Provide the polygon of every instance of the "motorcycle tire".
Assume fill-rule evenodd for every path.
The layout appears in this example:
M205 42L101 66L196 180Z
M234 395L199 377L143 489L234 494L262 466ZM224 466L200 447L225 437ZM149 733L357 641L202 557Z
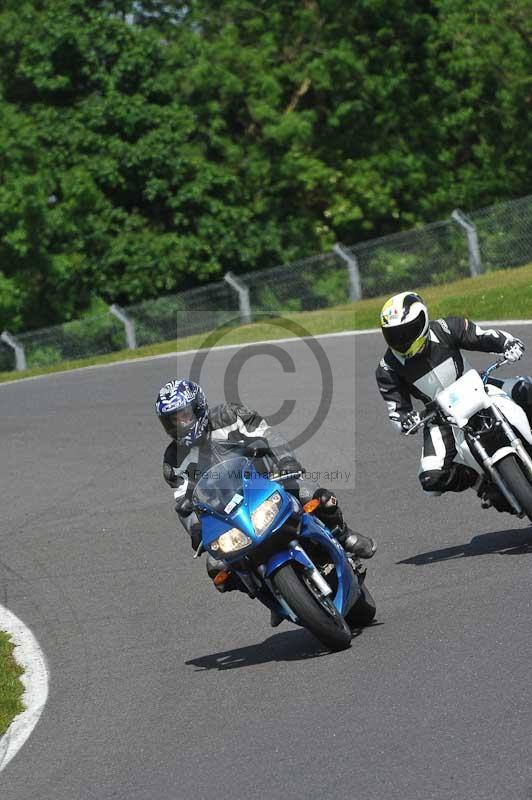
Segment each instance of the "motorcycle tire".
M272 576L272 582L275 589L281 595L298 618L301 625L308 630L323 644L332 651L340 651L350 647L352 637L351 630L341 615L334 609L327 610L316 596L305 583L301 574L290 564L285 564Z
M376 604L369 590L363 582L360 587L361 589L361 595L357 601L346 615L345 619L351 629L359 628L370 625L373 621L376 613Z
M515 455L508 455L497 462L495 466L506 484L519 503L523 511L532 523L532 481L528 479L520 465L518 459Z

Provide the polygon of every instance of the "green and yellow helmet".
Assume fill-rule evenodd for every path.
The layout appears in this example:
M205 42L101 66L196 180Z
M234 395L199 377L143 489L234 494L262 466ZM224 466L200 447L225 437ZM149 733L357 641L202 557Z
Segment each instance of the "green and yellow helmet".
M424 348L428 339L429 323L428 310L422 298L415 292L404 292L391 297L383 306L380 319L383 335L389 347L404 358L408 358L419 354Z

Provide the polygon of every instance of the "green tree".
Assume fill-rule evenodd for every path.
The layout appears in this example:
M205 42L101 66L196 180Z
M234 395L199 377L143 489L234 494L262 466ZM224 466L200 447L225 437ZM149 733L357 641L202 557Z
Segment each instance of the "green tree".
M531 18L528 0L253 0L191 0L187 3L131 0L3 0L0 19L0 324L14 330L74 319L97 297L126 304L219 279L227 269L239 272L268 267L318 252L338 239L349 242L406 228L447 214L456 204L469 208L527 192L531 163Z

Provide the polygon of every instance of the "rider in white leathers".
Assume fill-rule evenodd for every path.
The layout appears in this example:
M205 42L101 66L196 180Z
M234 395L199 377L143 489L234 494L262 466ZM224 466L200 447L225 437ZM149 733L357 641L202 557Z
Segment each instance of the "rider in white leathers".
M470 367L462 352L464 350L503 354L508 362L517 362L525 350L522 340L503 330L482 328L476 323L464 318L448 317L429 322L428 310L421 297L414 292L405 292L392 297L384 304L381 314L381 328L388 347L377 369L376 376L380 392L387 405L390 420L399 431L406 432L420 417L413 407L413 397L426 403L434 399L437 393L463 375ZM448 491L460 492L474 486L482 493L484 488L478 474L467 466L455 463L456 449L453 432L449 425L434 424L425 426L419 477L423 490L438 494ZM504 381L489 380L494 384L502 388L525 410L530 422L532 418L532 383L529 378L517 378Z

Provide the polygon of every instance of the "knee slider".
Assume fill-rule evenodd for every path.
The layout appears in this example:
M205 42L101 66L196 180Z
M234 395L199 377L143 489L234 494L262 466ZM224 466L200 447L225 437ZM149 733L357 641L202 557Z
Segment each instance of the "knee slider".
M314 512L317 518L321 520L328 528L343 527L343 516L339 507L336 496L328 490L320 488L314 492L313 498L319 500L320 504Z
M318 488L313 495L313 499L317 499L320 501L320 505L331 507L337 506L337 499L333 492L329 490L322 488Z
M422 472L419 476L419 480L424 491L429 492L442 492L445 488L448 481L449 471L445 470L430 470Z

